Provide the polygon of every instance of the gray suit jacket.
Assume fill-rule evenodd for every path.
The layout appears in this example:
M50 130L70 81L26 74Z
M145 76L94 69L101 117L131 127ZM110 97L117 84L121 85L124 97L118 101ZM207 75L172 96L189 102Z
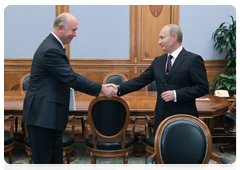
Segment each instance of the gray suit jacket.
M133 91L137 91L138 90L155 80L157 88L157 101L155 111L155 118L154 129L156 130L158 126L164 118L168 117L175 114L189 114L198 117L198 114L195 102L196 98L203 96L208 93L208 82L207 78L206 71L202 57L196 54L187 51L183 48L174 63L166 79L165 70L167 58L167 54L160 56L155 58L151 65L138 77L130 80L120 85L120 89L121 93L120 95L124 95ZM176 90L177 98L177 102L166 102L161 98L161 94L165 91L169 90Z
M97 97L101 90L102 85L94 82L74 72L71 67L67 57L63 48L59 41L51 34L41 43L41 44L35 52L32 64L29 85L24 101L22 120L27 124L51 129L64 130L66 127L68 116L69 106L70 86L74 89Z

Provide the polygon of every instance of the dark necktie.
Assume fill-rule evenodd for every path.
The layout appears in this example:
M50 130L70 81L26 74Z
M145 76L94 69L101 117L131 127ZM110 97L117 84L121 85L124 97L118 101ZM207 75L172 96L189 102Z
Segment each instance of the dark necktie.
M168 59L167 68L166 75L166 77L171 69L172 66L171 59L174 57L170 55L169 54Z

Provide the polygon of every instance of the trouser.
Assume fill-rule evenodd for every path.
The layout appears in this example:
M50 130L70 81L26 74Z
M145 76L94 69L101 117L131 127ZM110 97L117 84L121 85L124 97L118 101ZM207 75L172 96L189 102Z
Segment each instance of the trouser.
M63 152L62 137L63 131L45 128L32 125L27 125L28 133L30 144L31 149L33 157L34 164L63 164Z

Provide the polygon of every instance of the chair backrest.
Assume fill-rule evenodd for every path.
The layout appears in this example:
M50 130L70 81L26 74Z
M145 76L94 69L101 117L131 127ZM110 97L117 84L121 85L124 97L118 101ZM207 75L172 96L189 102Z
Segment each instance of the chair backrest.
M23 95L25 95L26 92L28 88L29 84L30 77L30 73L27 73L21 78L20 83L20 90Z
M160 124L157 130L155 138L154 149L157 154L157 162L167 164L197 164L208 163L209 161L212 149L212 141L211 134L208 128L205 123L201 120L193 116L189 115L181 114L177 114L179 115L174 115L167 118Z
M147 90L150 91L157 91L157 89L156 82L155 81L151 82L151 83L147 85Z
M102 97L95 98L90 104L88 110L88 118L90 126L92 130L93 138L94 140L94 136L98 137L103 140L115 140L121 137L125 136L126 131L130 120L130 113L128 105L123 99L116 97L108 98L104 96L100 96Z
M104 79L103 82L105 84L112 83L118 85L125 82L126 80L127 82L127 80L126 76L121 73L112 73L108 74Z
M4 118L4 123L8 123L7 122L9 123L10 121L10 130L9 128L10 132L10 136L13 137L14 127L14 125L16 117L12 115L9 115Z

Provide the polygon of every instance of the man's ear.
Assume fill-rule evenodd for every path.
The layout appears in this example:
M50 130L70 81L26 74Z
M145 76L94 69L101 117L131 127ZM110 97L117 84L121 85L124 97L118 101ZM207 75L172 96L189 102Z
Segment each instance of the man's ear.
M177 41L178 37L177 34L175 34L173 35L174 41Z
M61 31L64 29L65 29L63 25L64 24L59 24L58 26L58 30Z

